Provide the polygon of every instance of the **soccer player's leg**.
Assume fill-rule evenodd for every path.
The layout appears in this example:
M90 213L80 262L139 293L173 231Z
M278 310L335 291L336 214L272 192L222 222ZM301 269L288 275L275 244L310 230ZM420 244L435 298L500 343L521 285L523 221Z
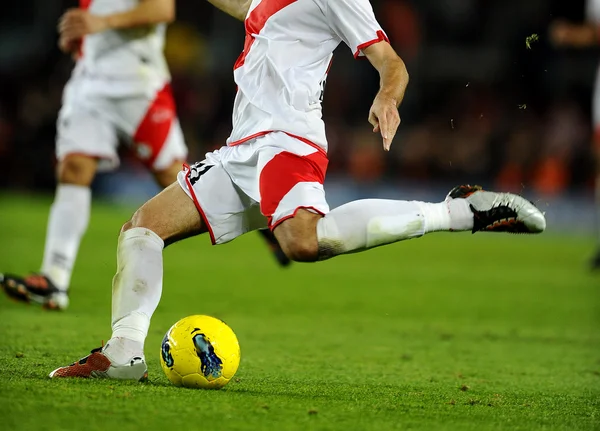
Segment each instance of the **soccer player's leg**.
M260 178L261 198L261 210L269 219L269 223L286 254L294 260L308 262L327 259L342 254L357 252L438 231L486 231L520 233L538 233L544 231L546 224L544 216L531 202L515 194L487 192L476 186L460 186L453 189L441 203L373 199L361 200L348 203L329 212L322 185L327 163L326 156L316 150L310 153L298 149L295 153L283 152L272 158L262 169ZM293 144L288 142L287 148L293 148Z
M132 143L135 154L152 171L157 182L161 187L165 187L174 182L187 155L187 150L181 128L175 112L175 105L170 86L167 85L157 93L153 100L147 100L143 98L125 100L122 104L123 117L127 122L123 126L127 133L132 135ZM291 261L282 250L272 232L268 229L259 229L258 231L272 253L277 262L283 267L289 266ZM136 118L136 111L141 112ZM135 129L132 129L131 124L135 124ZM131 120L126 119L131 116Z
M68 306L68 290L73 269L81 240L88 226L91 203L91 193L90 186L98 169L109 169L118 165L116 132L110 122L101 113L91 112L73 102L71 96L72 92L67 86L65 101L57 123L57 133L56 150L58 161L56 195L49 214L43 260L40 272L27 275L23 277L7 274L0 276L0 285L9 296L19 301L41 303L46 309L65 310Z
M118 241L117 252L117 272L113 279L112 302L112 336L103 348L95 349L86 357L70 365L56 369L49 376L54 378L69 377L107 377L111 378L141 380L145 378L147 370L143 351L144 343L150 323L150 318L158 305L162 291L162 252L165 245L187 237L206 232L206 228L193 203L178 184L174 183L144 204L122 228Z
M150 324L150 320L159 303L162 291L163 270L162 251L165 246L186 238L208 232L213 243L223 243L231 240L247 231L248 227L246 216L247 205L242 202L236 189L218 161L218 154L212 154L213 163L206 161L186 169L178 175L177 181L142 206L122 228L117 247L117 273L113 279L112 298L112 335L105 346L94 350L86 357L70 365L56 369L49 376L53 378L74 377L105 377L119 379L141 380L145 378L147 369L144 357L144 344Z
M476 186L461 186L452 190L443 202L437 203L372 199L351 202L335 209L321 217L303 210L297 211L295 217L285 220L275 228L274 232L286 253L295 260L306 261L324 260L338 255L357 252L400 241L420 237L427 233L442 231L470 231L474 233L481 231L517 233L541 233L546 225L544 216L533 204L520 196L507 193L487 192Z

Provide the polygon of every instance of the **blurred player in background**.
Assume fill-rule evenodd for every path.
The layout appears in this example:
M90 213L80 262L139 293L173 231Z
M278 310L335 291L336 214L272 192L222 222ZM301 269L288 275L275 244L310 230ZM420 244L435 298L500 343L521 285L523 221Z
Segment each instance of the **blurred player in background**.
M550 29L550 39L557 47L586 48L596 47L600 46L600 0L587 0L586 22L582 23L572 23L561 20L554 22ZM592 268L596 269L600 269L600 66L598 69L593 97L592 112L592 117L594 129L594 135L593 144L595 157L596 181L596 207L597 229L597 251L592 261Z
M185 238L208 232L213 244L226 243L251 230L266 226L272 229L286 254L295 261L313 262L417 237L436 231L494 231L520 233L535 233L545 230L545 217L527 200L512 194L486 192L475 186L457 187L440 203L375 199L355 201L329 211L323 184L328 162L326 138L321 106L324 85L335 48L345 42L356 58L365 56L380 74L380 88L371 108L369 119L374 131L382 136L384 149L388 152L400 122L398 107L402 101L408 82L406 67L390 45L367 0L208 0L213 4L244 23L247 32L244 50L233 68L238 91L234 104L233 129L225 147L207 155L206 159L179 173L178 181L144 204L123 227L118 242L118 271L113 281L112 336L104 348L95 350L87 357L71 365L52 371L51 377L105 377L140 380L147 375L143 349L151 318L161 298L163 273L162 256L164 246Z
M58 184L54 202L50 210L43 261L40 273L21 278L10 275L0 276L2 287L12 297L26 302L35 301L50 309L65 309L68 305L68 288L79 245L88 225L91 202L90 186L97 171L114 169L120 164L117 152L119 140L124 140L136 156L153 174L158 184L163 187L173 183L187 156L187 150L177 117L170 85L170 74L163 52L166 24L175 19L175 0L81 0L79 8L68 10L59 21L59 46L64 52L73 54L78 60L63 94L63 105L58 117L56 147ZM262 231L282 266L289 262L269 230Z

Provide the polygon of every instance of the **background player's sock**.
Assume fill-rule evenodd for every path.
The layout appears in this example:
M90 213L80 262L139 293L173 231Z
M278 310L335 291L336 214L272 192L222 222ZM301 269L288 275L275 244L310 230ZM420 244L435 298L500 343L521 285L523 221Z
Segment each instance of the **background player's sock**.
M122 342L116 339L122 338L136 342L130 346L137 346L142 351L129 351L130 357L143 355L143 344L147 335L150 324L150 319L159 303L162 291L162 279L163 267L162 254L164 243L161 238L149 229L141 228L134 228L122 233L119 237L117 255L117 272L113 280L112 303L112 337L107 344L107 352L111 357L122 354L113 352L111 344L115 346Z
M473 215L467 202L463 199L454 199L435 204L415 201L400 201L369 199L351 202L333 210L320 220L317 225L317 236L319 248L319 259L323 260L341 254L355 252L403 240L419 237L429 232L446 230L459 231L473 229Z
M66 184L59 184L57 188L55 198L50 210L47 229L44 254L41 272L52 280L55 286L63 291L68 289L73 267L82 237L86 230L89 222L91 201L91 192L90 187Z

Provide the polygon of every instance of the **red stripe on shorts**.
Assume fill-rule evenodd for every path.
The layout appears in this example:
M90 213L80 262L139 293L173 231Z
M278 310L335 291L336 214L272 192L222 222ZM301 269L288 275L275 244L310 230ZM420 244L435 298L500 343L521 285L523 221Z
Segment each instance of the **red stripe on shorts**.
M315 152L305 156L301 156L285 151L274 156L264 167L261 172L259 182L261 201L260 205L262 214L268 218L269 227L272 222L272 217L282 199L297 184L303 182L316 182L320 184L324 183L328 160L326 156L321 152ZM302 202L299 202L299 207L302 207Z
M189 177L190 177L191 169L188 164L183 164L183 171L187 188L189 192L193 202L195 206L206 226L212 243L215 246L216 242L213 230L205 213L200 205L196 195L195 191Z
M133 139L133 147L136 157L142 161L145 165L151 168L164 145L176 116L175 105L170 84L166 84L156 95L134 134Z

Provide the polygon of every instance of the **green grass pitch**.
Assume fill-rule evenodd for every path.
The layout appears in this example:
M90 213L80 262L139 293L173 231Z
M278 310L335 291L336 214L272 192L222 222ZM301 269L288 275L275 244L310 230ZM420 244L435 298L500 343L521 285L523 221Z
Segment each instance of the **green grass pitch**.
M532 237L489 234L439 234L317 264L279 269L256 234L248 235L225 246L211 247L207 237L195 238L172 246L165 250L165 281L162 301L153 320L145 349L151 378L144 384L102 380L88 381L52 381L46 377L53 368L77 360L110 336L110 299L118 228L131 212L96 203L72 281L71 309L64 313L50 313L0 297L0 428L7 430L386 430L391 429L452 430L600 430L600 275L589 273L584 265L592 250L593 240L548 234ZM221 391L188 390L171 386L160 369L159 352L161 336L179 318L192 314L208 314L224 319L239 336L243 360L235 379ZM48 198L0 196L0 270L18 273L39 268L49 202Z

